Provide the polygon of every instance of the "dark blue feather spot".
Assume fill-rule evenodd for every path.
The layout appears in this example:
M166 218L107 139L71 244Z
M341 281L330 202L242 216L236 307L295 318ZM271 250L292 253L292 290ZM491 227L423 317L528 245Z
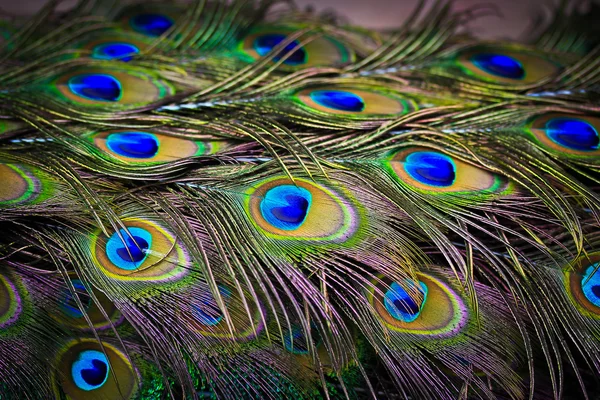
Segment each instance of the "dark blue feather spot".
M63 312L69 316L75 318L79 318L83 317L83 313L77 304L77 300L76 297L78 297L83 307L84 311L87 311L91 307L92 300L81 280L77 279L71 281L76 293L75 295L67 287L63 293L63 298L60 306Z
M105 60L116 59L126 62L131 60L133 55L139 53L139 49L135 45L127 43L121 42L114 43L107 43L98 45L94 48L92 53L92 57L98 59L107 59Z
M589 301L596 306L600 308L600 267L599 263L595 263L587 268L585 274L582 279L582 290L584 295L587 299Z
M119 101L122 91L120 82L115 78L109 75L103 74L83 74L74 76L69 80L68 85L71 91L77 95L91 100L111 102Z
M138 262L142 260L146 257L145 253L148 248L148 243L142 238L138 236L131 237L125 237L126 245L118 249L117 248L117 253L124 261Z
M206 326L213 326L218 324L222 320L224 316L214 297L208 292L202 294L198 300L191 304L191 308L192 314L197 321ZM227 303L231 297L231 293L227 288L220 286L219 289L221 296L224 302Z
M261 212L266 221L278 229L287 230L294 230L299 228L304 222L308 214L312 200L312 196L310 192L303 188L290 185L282 185L269 189L260 204Z
M85 350L80 353L76 361L72 364L71 371L72 377L74 382L78 388L85 391L89 391L97 389L103 386L106 382L108 378L110 369L108 361L105 355L101 352L93 350Z
M409 288L411 294L401 287L398 283L394 282L390 285L390 289L384 294L384 304L386 309L393 318L407 323L416 320L425 304L428 290L426 285L419 281L419 287L415 286L414 282L406 280L406 283ZM417 290L423 297L422 302L418 303L412 298L415 297Z
M106 144L109 149L116 154L129 158L144 159L152 158L157 154L159 147L159 141L153 134L144 132L116 132L109 135L106 140Z
M285 222L293 224L299 224L305 219L309 204L308 200L303 197L294 195L285 195L284 198L287 203L287 205L283 207L275 207L271 209L271 213L279 220Z
M119 268L127 270L134 270L140 267L146 258L151 247L152 239L151 234L144 229L137 227L130 227L127 231L123 229L120 230L121 238L116 232L110 237L106 245L106 252L107 256L112 263Z
M423 152L410 153L406 158L404 164L404 169L412 178L424 184L439 187L446 187L450 186L454 183L456 176L456 168L451 158L441 153L433 152Z
M130 20L130 24L134 30L143 34L156 37L161 35L167 31L172 27L174 22L167 16L159 14L149 14L141 14L137 15Z
M594 127L586 121L572 118L555 118L548 121L545 127L547 136L555 143L573 150L584 151L593 151L598 150L600 140L598 132Z
M204 325L209 326L213 326L218 324L223 318L223 314L217 304L213 300L213 303L204 303L201 305L192 305L192 312L197 321Z
M506 55L493 53L479 53L471 57L471 62L482 70L490 74L505 78L520 80L525 77L525 71L521 63L514 58Z
M364 102L361 97L351 92L338 90L318 90L310 93L310 98L319 105L336 110L348 112L360 112L364 110L365 106Z
M276 62L293 50L294 50L284 62L284 64L291 65L300 65L306 63L307 57L305 50L301 47L297 41L292 41L282 49L280 53L273 58ZM256 38L253 44L255 50L260 56L264 56L271 52L276 47L286 40L287 36L282 34L266 34Z

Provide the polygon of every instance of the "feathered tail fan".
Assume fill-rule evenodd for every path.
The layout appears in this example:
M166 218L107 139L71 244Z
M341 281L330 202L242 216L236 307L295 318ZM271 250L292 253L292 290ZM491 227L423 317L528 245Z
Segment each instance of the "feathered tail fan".
M594 29L581 21L592 21L598 10L583 14L566 7L557 9L553 23L531 35L527 43L482 42L466 34L465 22L478 12L454 13L450 4L438 0L427 14L419 7L405 26L383 33L339 24L333 15L313 15L276 1L198 1L188 5L155 2L121 6L112 1L85 1L67 12L55 12L53 1L31 20L6 19L1 23L0 62L0 399L329 398L449 399L456 398L595 398L600 365L600 197L600 89L600 50Z

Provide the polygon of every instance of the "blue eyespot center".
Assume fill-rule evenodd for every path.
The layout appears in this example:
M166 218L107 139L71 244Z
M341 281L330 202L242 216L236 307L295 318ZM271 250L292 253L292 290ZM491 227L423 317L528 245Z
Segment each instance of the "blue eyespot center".
M69 80L68 85L71 91L77 95L92 100L98 101L113 102L117 101L121 98L122 92L121 84L117 79L109 75L103 74L83 74L74 76Z
M121 236L115 233L108 240L106 246L106 252L107 256L112 263L119 268L132 271L138 269L143 263L150 251L152 241L152 237L150 233L144 229L137 227L129 227L127 232L124 228L119 231Z
M600 307L600 263L596 263L589 266L586 270L585 274L582 279L582 288L584 296L593 304L598 307Z
M505 78L519 80L525 78L525 71L521 63L516 59L507 55L492 53L480 53L472 56L470 60L475 65L482 70L490 74Z
M197 321L206 326L215 326L224 318L223 313L217 303L215 298L208 292L202 295L199 301L191 304L191 308L192 314ZM220 286L219 289L221 296L224 302L227 303L231 297L231 293L227 288Z
M273 59L274 61L278 61L284 56L293 50L294 50L283 63L289 65L295 66L298 65L305 64L307 60L307 55L305 50L301 47L299 47L299 43L294 40L284 47L279 54L276 55ZM276 47L286 40L288 36L281 34L266 34L256 38L253 44L253 47L260 56L264 56L271 52Z
M73 318L81 318L84 314L77 304L76 296L78 297L83 307L84 311L87 311L90 307L92 303L91 297L80 279L74 279L71 281L76 293L72 293L69 289L65 289L63 296L63 300L60 307L64 313Z
M365 107L365 103L361 97L351 92L338 90L317 90L310 93L310 98L319 105L336 110L348 112L362 112Z
M85 350L80 353L77 359L72 365L71 372L73 380L79 389L86 391L91 391L102 387L108 379L110 369L108 359L102 352L93 350Z
M170 18L164 15L148 13L146 14L141 14L137 15L130 20L130 24L135 31L146 35L155 37L160 36L170 29L174 23Z
M414 179L424 184L437 187L448 187L452 185L456 178L456 168L453 160L449 157L441 153L424 151L412 153L407 156L403 165L406 172Z
M121 259L133 262L138 262L142 260L146 257L145 253L148 248L148 243L142 238L138 236L131 237L126 237L125 240L127 243L126 247L124 247L117 249L117 253Z
M121 42L115 43L107 43L98 45L94 48L92 53L92 57L98 59L103 59L107 60L116 59L126 62L131 60L133 55L139 53L139 49L135 45L127 43Z
M396 319L408 323L415 321L420 314L426 302L428 290L427 286L423 282L419 282L418 287L412 280L406 280L407 291L396 282L391 283L389 290L384 294L384 305L389 314ZM421 295L423 299L420 303L416 301L417 293Z
M555 143L573 150L584 151L594 151L599 149L600 137L596 128L586 121L572 118L555 118L548 121L545 126L547 136Z
M304 222L309 212L312 201L312 196L310 192L304 188L291 185L280 185L268 190L260 204L260 209L264 219L273 226L279 229L286 230L294 230L299 228Z
M144 132L116 132L110 134L106 139L106 144L109 149L116 154L129 158L144 159L152 158L157 154L159 147L159 142L155 135Z

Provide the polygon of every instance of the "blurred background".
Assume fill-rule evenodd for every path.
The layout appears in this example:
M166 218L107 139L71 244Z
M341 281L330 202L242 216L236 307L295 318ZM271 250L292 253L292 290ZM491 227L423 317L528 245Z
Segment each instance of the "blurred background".
M488 16L482 17L470 23L469 28L482 37L503 37L515 39L526 30L529 24L530 17L543 9L545 5L552 5L554 1L548 0L455 0L452 7L456 10L463 10L477 6L490 6L496 9L496 16ZM352 23L371 28L383 28L396 27L405 21L419 2L414 0L297 0L296 4L313 6L319 11L330 9L335 10L337 14L345 16ZM426 2L431 6L435 1Z
M485 16L472 21L469 25L469 29L480 37L485 38L505 38L516 39L526 31L533 15L541 13L556 4L560 0L453 0L453 7L457 10L462 10L476 6L486 5L491 6L497 10L497 16ZM419 0L294 0L301 7L312 7L319 12L333 9L337 15L344 16L351 23L371 28L386 28L397 27L403 23L417 4ZM30 14L36 11L47 0L0 0L0 5L5 11L18 14ZM585 6L586 0L566 0L567 3ZM68 0L63 2L65 7L75 2ZM433 4L435 0L429 0L429 5Z

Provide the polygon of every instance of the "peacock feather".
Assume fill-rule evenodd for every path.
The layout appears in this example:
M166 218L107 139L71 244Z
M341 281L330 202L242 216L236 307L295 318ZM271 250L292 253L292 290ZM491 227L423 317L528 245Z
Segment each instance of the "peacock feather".
M600 107L597 5L583 11L563 2L521 41L480 40L469 32L467 23L487 8L457 11L450 1L422 2L403 25L383 32L350 25L334 14L300 10L289 0L197 0L188 4L156 1L123 4L110 0L83 0L64 12L54 0L30 18L1 16L0 30L0 399L401 399L596 399L600 390Z

